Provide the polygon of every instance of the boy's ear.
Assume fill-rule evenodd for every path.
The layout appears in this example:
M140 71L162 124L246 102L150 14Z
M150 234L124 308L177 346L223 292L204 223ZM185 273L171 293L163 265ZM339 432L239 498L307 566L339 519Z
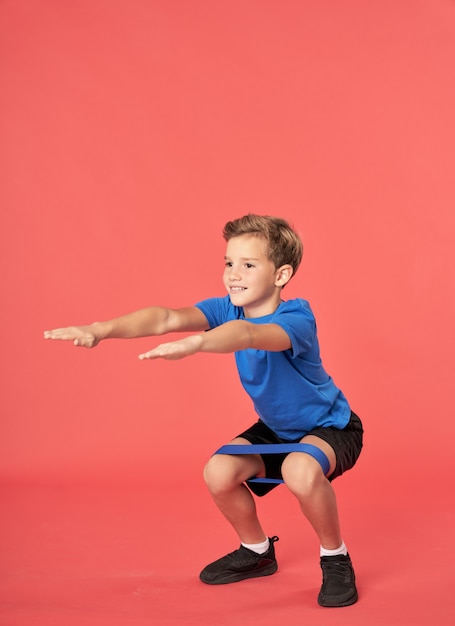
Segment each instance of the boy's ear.
M276 279L275 284L280 287L282 287L289 282L293 274L293 269L291 265L287 264L278 268L276 275Z

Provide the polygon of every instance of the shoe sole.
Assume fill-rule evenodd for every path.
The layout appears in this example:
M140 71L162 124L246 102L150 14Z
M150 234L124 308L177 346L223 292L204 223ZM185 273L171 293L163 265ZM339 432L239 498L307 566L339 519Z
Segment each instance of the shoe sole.
M259 571L248 572L242 573L232 573L232 575L228 577L227 576L220 580L205 580L200 574L200 580L206 584L213 585L229 584L231 583L238 582L243 580L267 576L274 574L278 570L277 564L274 563L269 566Z
M330 600L324 600L318 596L318 603L321 607L330 608L339 608L354 605L358 600L358 595L356 592L352 597L347 600L343 602L336 602L336 599Z

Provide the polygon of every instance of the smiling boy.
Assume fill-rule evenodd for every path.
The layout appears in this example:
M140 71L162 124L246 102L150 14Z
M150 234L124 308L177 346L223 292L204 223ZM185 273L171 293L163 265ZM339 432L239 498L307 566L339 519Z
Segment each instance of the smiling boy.
M351 410L345 397L322 366L314 317L307 301L302 299L282 300L282 290L298 269L302 256L302 245L299 237L286 221L280 218L250 214L226 223L223 234L227 243L223 280L228 296L201 301L194 306L177 309L150 307L109 321L44 332L47 339L72 340L75 345L92 348L105 338L153 336L178 331L196 333L175 341L161 344L139 356L143 360L183 358L199 352L234 353L241 382L253 402L259 420L229 443L243 446L278 444L305 444L282 454L244 453L214 454L204 469L205 482L218 508L237 533L240 541L240 548L208 565L200 573L201 580L209 585L224 584L272 574L277 570L274 545L278 537L267 537L258 518L253 494L263 496L277 485L249 481L254 477L281 479L298 501L302 511L319 538L323 582L318 598L319 605L329 607L349 606L358 600L352 563L341 535L335 494L330 481L354 465L361 451L363 430L360 420Z

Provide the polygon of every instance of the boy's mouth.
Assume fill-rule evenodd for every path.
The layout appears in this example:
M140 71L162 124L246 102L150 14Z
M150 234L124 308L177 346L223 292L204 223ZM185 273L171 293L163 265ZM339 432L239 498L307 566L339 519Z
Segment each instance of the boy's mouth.
M247 289L246 287L236 286L230 286L230 291L235 293L243 291Z

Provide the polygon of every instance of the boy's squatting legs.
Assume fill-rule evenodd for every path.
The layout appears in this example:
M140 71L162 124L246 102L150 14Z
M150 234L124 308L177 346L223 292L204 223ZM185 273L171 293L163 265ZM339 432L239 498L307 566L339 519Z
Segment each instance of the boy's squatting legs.
M244 456L215 455L208 462L204 472L205 480L212 496L220 511L238 534L241 542L247 544L262 543L266 537L258 518L254 498L243 482L252 476L264 476L264 463L259 455ZM342 544L335 493L330 483L325 477L318 462L312 457L304 453L290 453L282 465L283 478L288 488L298 499L301 509L318 536L322 547L331 550L339 548ZM330 462L330 472L334 469L336 461L334 451L325 441L313 436L307 436L301 442L315 444L324 451ZM238 437L232 443L249 445L247 441Z
M213 498L219 509L237 532L241 542L240 548L206 566L200 573L201 581L208 584L224 584L272 574L277 571L274 544L278 537L272 537L268 541L258 519L254 498L243 482L251 477L264 475L264 463L259 455L214 455L205 467L205 479ZM324 607L337 607L348 606L356 602L358 597L355 582L355 576L349 556L341 539L335 493L330 483L324 475L320 464L308 454L298 452L287 455L282 466L282 476L291 492L297 497L302 511L318 535L321 545L321 564L323 579L317 602ZM318 437L308 436L301 441L319 446L329 458L331 472L337 462L332 448ZM239 437L234 443L249 444ZM267 552L262 552L266 545L258 546L266 541L268 545Z

